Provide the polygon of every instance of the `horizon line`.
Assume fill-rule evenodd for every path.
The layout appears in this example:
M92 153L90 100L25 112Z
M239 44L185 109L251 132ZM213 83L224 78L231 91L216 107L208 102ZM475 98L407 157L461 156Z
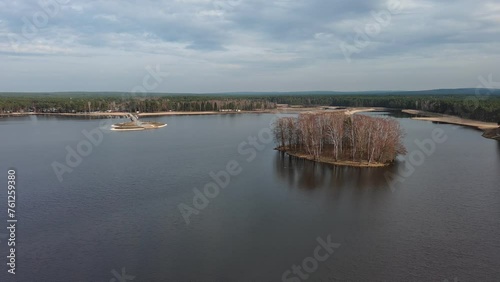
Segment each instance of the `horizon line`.
M380 92L416 92L439 91L450 90L448 91L465 90L477 90L477 89L493 91L500 91L500 88L487 88L485 87L479 88L438 88L432 89L410 90L353 90L349 91L337 90L303 90L281 91L247 91L243 90L233 91L209 92L150 92L142 93L142 95L159 94L177 94L194 95L217 94L233 94L250 93L254 94L267 93L297 93L318 92L341 93L357 93ZM34 93L32 94L41 93L59 94L68 93L129 93L132 91L108 90L103 91L99 90L92 91L82 90L66 90L64 91L0 91L0 94L13 93Z

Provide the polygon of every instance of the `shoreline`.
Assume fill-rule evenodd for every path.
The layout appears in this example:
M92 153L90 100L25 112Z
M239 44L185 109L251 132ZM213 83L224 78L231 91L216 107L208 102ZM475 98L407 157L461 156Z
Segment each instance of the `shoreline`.
M415 110L402 110L402 112L412 115L418 116L411 119L419 120L439 122L450 124L460 125L477 128L481 130L494 129L499 127L497 123L491 122L486 122L468 119L458 117L454 116L435 113L423 111Z
M437 122L447 124L451 124L463 126L473 128L479 130L483 132L482 136L486 138L495 140L500 141L500 126L493 122L484 122L475 120L467 119L449 115L435 113L417 110L410 110L406 109L401 112L416 116L411 118L415 120Z
M0 114L0 116L38 116L36 115L45 116L53 116L76 117L89 117L104 118L121 117L125 117L130 113L126 112L103 112L81 113L34 113L16 113ZM168 116L193 115L209 115L228 114L253 113L253 111L246 112L240 112L166 112L144 113L140 113L136 116L143 117ZM254 113L261 113L260 111Z
M17 116L15 117L30 116L53 116L76 117L85 117L106 118L123 117L127 117L129 113L127 112L103 112L81 113L35 113L31 112L27 113L21 113L17 112L15 113L4 113L0 114L0 117ZM180 111L165 112L143 113L135 114L139 117L152 117L169 116L208 115L225 115L232 114L265 113L273 113L273 110L264 110L260 111L220 112L178 112Z
M279 107L275 109L252 111L227 111L182 112L178 111L166 112L142 113L136 115L140 117L186 116L224 115L247 114L292 114L308 112L343 112L347 115L351 115L366 112L392 111L396 110L413 116L411 119L423 121L428 121L441 123L458 125L477 129L483 132L482 137L500 141L500 126L493 122L485 122L425 111L408 109L397 109L381 107L352 107L340 108L329 106L301 107ZM0 118L7 117L44 116L76 117L89 118L100 118L109 119L114 118L127 117L129 112L107 112L75 113L45 113L23 112L16 112L14 113L1 113ZM329 160L327 163L338 165L343 165L340 163L333 163Z
M382 111L391 110L386 108L364 107L359 107L335 109L326 109L326 106L318 106L314 107L285 107L265 110L247 111L215 111L183 112L179 111L165 112L141 113L137 114L138 117L150 117L173 116L187 116L210 115L226 115L243 114L284 113L289 113L318 112L322 111L326 112L330 112L334 111L343 112L347 114L354 114L362 112ZM98 112L66 113L46 113L24 112L16 112L12 113L4 113L0 114L0 117L7 116L46 116L82 117L108 118L119 117L125 117L130 113L126 112Z
M139 125L135 125L135 124L128 122L130 123L123 123L113 124L111 130L114 131L133 131L150 130L162 128L167 126L167 124L165 124L154 122L143 122Z
M339 108L327 106L316 106L314 107L281 107L274 109L251 111L233 111L229 112L221 111L185 112L176 111L168 112L140 113L136 115L139 117L152 117L175 116L194 116L217 115L254 114L291 114L309 112L343 112L348 115L366 112L393 111L397 110L413 116L412 119L416 120L436 122L464 126L477 129L483 132L483 137L495 140L500 141L500 128L497 123L489 122L485 122L474 120L461 118L454 116L418 110L406 109L398 109L379 107L353 107ZM52 113L16 112L14 113L4 113L0 114L0 118L7 117L44 116L76 117L89 118L104 118L108 119L113 118L127 117L129 112L102 112L80 113Z
M350 167L367 168L377 168L388 167L393 163L378 163L374 162L370 163L369 162L343 161L336 161L332 159L328 158L320 158L319 160L315 160L312 156L305 154L298 153L294 152L291 152L281 148L274 148L278 151L286 154L289 156L294 157L299 159L311 161L324 164L328 164L338 166Z

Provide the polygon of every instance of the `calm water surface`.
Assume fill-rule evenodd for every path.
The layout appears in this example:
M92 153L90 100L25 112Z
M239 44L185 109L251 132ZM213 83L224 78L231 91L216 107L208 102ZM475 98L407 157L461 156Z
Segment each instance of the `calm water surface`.
M398 118L407 133L405 143L410 153L419 150L413 141L428 139L435 128L443 129L448 141L436 145L436 150L402 182L388 182L384 174L408 171L409 157L401 158L393 167L372 169L343 168L292 159L273 150L273 143L257 143L259 150L252 150L247 138L259 135L275 116L269 114L166 117L151 119L168 123L168 127L159 130L139 132L104 132L103 139L81 163L59 181L52 167L53 162L66 163L67 147L75 149L87 138L81 132L98 128L100 120L59 119L50 117L0 118L0 175L4 176L0 210L6 211L6 192L7 170L14 167L17 172L17 268L15 277L7 275L5 263L0 276L0 281L120 281L114 276L123 270L137 281L281 281L283 273L313 254L318 237L340 244L339 248L310 275L308 281L451 281L500 281L500 142L482 138L479 132L467 128ZM190 216L190 224L186 223L177 206L182 203L193 207L194 187L203 190L204 185L212 181L209 173L222 171L231 160L237 162L241 170L215 198L210 199L207 207ZM0 237L0 255L5 258L7 252L6 237ZM1 229L5 235L5 212Z

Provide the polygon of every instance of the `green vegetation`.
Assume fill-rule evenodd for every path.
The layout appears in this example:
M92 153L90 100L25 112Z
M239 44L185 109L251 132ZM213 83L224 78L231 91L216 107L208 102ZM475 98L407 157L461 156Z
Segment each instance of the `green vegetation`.
M104 111L145 112L178 111L190 112L203 111L237 110L248 111L276 109L277 104L287 104L291 106L333 106L356 107L384 107L400 109L413 109L458 116L483 121L500 122L500 98L499 91L483 89L479 92L483 95L476 95L476 89L462 89L455 91L460 94L454 94L453 90L438 90L414 92L364 92L360 94L352 93L324 92L270 93L211 94L153 94L133 96L129 93L110 92L100 93L87 93L83 92L65 93L0 93L0 113L19 112L47 112L62 113Z
M312 96L280 96L270 97L270 100L279 104L300 105L308 106L315 105L325 105L351 107L383 107L399 109L413 109L451 115L483 121L496 122L500 122L500 96L496 95L487 96L453 95L408 95L404 94L376 95L372 94L368 95Z
M29 96L25 95L15 96L5 96L0 98L0 113L17 112L62 113L84 112L107 111L113 111L134 112L138 111L147 113L167 111L178 111L189 112L208 111L231 110L240 110L247 111L273 109L277 105L263 98L253 97L249 99L245 97L215 96L207 96L197 95L187 96L143 97L139 96L135 97L124 94L122 97L118 96L64 96L57 95Z

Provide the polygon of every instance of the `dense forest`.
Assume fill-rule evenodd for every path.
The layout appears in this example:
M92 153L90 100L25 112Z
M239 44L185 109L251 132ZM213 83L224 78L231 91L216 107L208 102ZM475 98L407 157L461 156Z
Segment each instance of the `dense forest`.
M452 115L483 121L496 122L500 122L500 96L496 95L486 96L446 95L392 95L349 95L327 96L280 96L270 97L270 101L280 104L299 105L326 105L350 107L383 107L399 109L412 109Z
M194 96L152 97L101 97L97 96L83 97L60 97L56 96L32 97L29 96L25 97L0 97L0 113L15 112L34 112L47 113L47 112L58 113L117 111L122 112L134 112L138 111L148 113L166 111L181 111L185 112L208 111L235 110L250 111L272 109L276 108L275 103L263 98L255 98L249 99L242 97L238 98L230 97Z
M420 94L392 93L362 94L258 94L221 94L217 95L183 94L153 94L157 96L132 96L126 93L101 93L73 94L69 93L61 94L26 94L4 93L0 94L0 113L19 112L53 112L60 113L105 111L148 112L171 111L209 111L232 110L252 111L274 109L279 104L287 104L291 106L334 106L357 107L384 107L400 109L413 109L459 116L483 121L500 122L500 95L496 95L436 94Z
M363 115L346 115L342 113L303 113L296 117L285 117L277 119L274 125L274 136L279 146L278 149L293 155L300 156L304 155L308 158L319 161L346 162L363 162L381 164L387 164L393 162L397 155L406 153L402 139L404 135L399 123L394 119L374 117Z

